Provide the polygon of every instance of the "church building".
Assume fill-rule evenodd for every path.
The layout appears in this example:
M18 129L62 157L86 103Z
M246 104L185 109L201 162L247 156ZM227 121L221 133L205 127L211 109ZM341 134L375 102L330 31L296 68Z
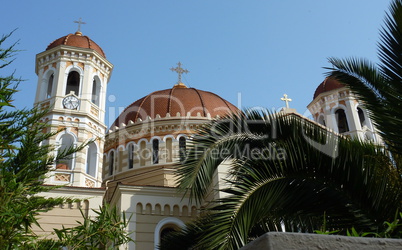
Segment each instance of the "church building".
M36 71L38 81L34 106L50 108L50 112L44 118L50 125L50 132L65 129L47 142L55 147L55 153L72 145L79 145L89 140L94 140L85 149L77 153L70 159L58 162L52 168L53 170L44 183L51 185L64 185L64 187L48 192L45 196L59 196L81 198L82 202L72 202L56 208L49 212L41 215L39 221L43 229L35 228L39 235L49 236L54 228L69 227L74 226L81 216L80 207L86 214L94 215L90 209L97 209L105 201L115 205L121 210L132 216L128 228L135 243L130 243L127 249L156 249L163 234L181 227L188 221L197 217L199 209L175 189L174 164L184 160L186 156L186 144L196 130L205 122L240 110L217 94L206 91L187 87L181 80L181 75L187 72L179 62L176 67L170 69L178 74L178 81L169 88L162 90L149 89L151 93L132 102L116 119L109 129L105 124L106 100L107 86L113 70L113 64L107 60L105 53L100 46L88 37L78 31L56 39L50 43L45 50L36 56ZM315 121L339 133L379 142L379 139L365 109L345 86L335 80L327 78L318 87L311 102L308 107ZM226 167L223 163L216 174L215 185L219 188L220 180L226 176Z

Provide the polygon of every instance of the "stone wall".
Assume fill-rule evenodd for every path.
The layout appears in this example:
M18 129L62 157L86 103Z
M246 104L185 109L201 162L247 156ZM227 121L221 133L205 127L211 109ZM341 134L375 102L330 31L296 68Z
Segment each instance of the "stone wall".
M242 248L240 250L252 250L256 249L261 250L278 250L307 249L312 250L316 249L325 250L341 249L366 250L373 250L388 249L393 250L402 249L402 240L398 239L369 238L357 237L351 237L332 235L305 234L303 233L287 233L271 232L263 235Z

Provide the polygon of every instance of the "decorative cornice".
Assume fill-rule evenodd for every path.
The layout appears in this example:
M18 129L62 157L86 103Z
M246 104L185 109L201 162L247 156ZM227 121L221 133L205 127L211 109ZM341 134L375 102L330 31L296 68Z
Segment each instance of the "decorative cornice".
M37 75L39 73L39 69L46 65L56 62L61 61L67 61L76 60L81 62L90 63L94 65L101 70L103 74L107 75L108 79L110 78L110 75L113 69L113 65L107 59L103 57L96 51L91 49L81 48L63 45L61 45L46 51L40 53L36 55L36 66L35 71Z
M149 119L135 123L131 123L126 127L124 123L120 128L114 130L110 130L108 134L106 134L105 139L105 152L120 145L126 144L131 141L137 141L143 138L149 138L155 136L161 135L165 136L168 135L189 134L193 134L197 129L201 128L204 123L210 119L203 117L191 117L188 119L184 119L180 122L178 122L178 119L172 118L162 118L153 120Z
M174 116L170 116L172 115L168 112L165 117L161 117L161 115L157 114L155 118L156 119L153 119L149 116L148 115L144 121L140 118L139 118L135 121L130 120L128 124L122 123L121 123L119 127L115 126L111 128L108 132L108 134L115 132L119 130L124 129L131 126L139 124L143 124L150 123L158 121L176 121L181 119L182 123L186 123L192 120L204 121L208 121L214 119L218 119L221 117L218 115L213 118L211 116L208 112L207 117L203 117L199 111L196 116L192 116L191 117L190 112L187 112L186 116L182 116L179 112Z

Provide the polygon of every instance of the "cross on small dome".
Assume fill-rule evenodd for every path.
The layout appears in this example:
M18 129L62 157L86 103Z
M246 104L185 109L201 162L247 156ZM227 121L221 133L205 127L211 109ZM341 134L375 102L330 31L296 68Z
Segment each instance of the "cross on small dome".
M184 73L188 73L190 72L186 69L184 69L180 66L182 66L181 62L178 62L177 65L179 65L175 68L170 68L170 70L176 72L178 75L178 80L177 84L181 85L182 84L183 84L181 80L181 75Z
M81 24L85 24L87 23L83 22L81 17L79 18L80 19L73 22L78 24L78 28L75 34L78 35L82 35L81 28Z

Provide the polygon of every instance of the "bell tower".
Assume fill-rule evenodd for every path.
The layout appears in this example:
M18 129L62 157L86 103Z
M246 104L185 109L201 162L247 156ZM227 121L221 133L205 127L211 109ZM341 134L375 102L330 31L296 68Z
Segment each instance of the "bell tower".
M380 144L382 141L380 137L377 133L374 125L369 116L369 112L357 98L345 85L333 78L327 77L317 88L314 94L313 101L307 106L313 116L314 120L324 126L338 133L362 140L368 140Z
M49 112L45 119L50 125L50 132L63 130L46 143L54 146L55 153L66 148L79 145L89 140L94 140L88 146L68 159L58 162L54 165L52 173L44 183L51 184L58 184L83 187L100 187L102 180L102 158L106 125L104 124L105 114L106 92L108 83L112 72L113 66L106 58L105 54L101 48L87 36L82 35L79 28L75 34L69 34L53 41L44 52L37 54L35 71L38 76L37 90L34 105L40 108L49 108ZM81 20L76 23L82 24Z

